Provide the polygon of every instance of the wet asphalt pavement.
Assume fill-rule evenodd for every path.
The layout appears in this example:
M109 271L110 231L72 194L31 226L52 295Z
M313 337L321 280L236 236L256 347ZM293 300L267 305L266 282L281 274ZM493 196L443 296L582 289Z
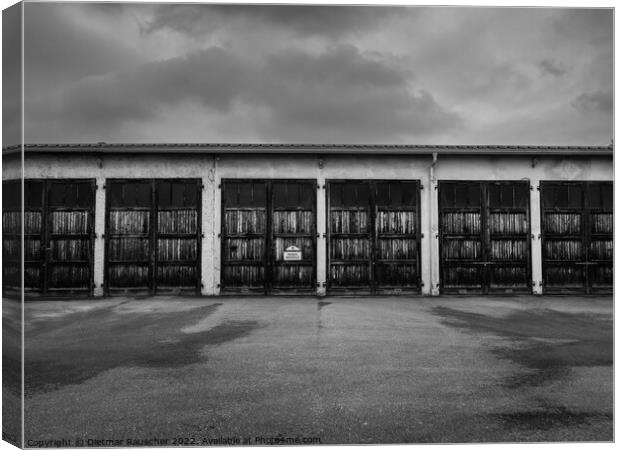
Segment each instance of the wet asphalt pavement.
M311 439L325 443L511 442L518 441L609 441L613 439L613 334L611 297L569 297L311 298L200 298L160 297L148 299L121 298L64 302L41 301L26 303L26 385L25 417L26 443L47 439L132 439L148 444L148 438L208 445L210 439L227 438L257 444L262 439Z

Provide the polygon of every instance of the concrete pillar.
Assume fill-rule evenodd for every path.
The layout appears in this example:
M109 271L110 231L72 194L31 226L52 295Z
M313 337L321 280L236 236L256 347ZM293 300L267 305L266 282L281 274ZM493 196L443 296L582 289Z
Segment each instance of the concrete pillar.
M543 279L542 270L542 243L541 238L542 234L541 229L541 213L540 192L538 188L540 184L540 179L531 179L530 183L532 187L530 191L530 225L532 237L531 240L531 256L532 278L532 289L534 294L542 294L543 290L542 283Z
M424 295L431 295L432 281L431 273L432 273L431 261L433 260L432 253L432 241L433 237L432 233L430 217L430 211L432 205L430 192L433 188L428 175L420 180L421 185L419 214L420 230L423 236L421 240L420 257L421 280L423 284L420 292Z
M438 185L436 173L438 162L433 168L433 175L430 179L428 194L429 202L429 207L428 216L430 219L430 226L429 241L431 260L429 261L430 265L430 277L431 279L430 294L434 296L439 295L440 272L439 235L438 193Z
M202 285L201 292L202 295L215 295L220 292L216 291L216 284L214 274L216 271L214 256L216 246L219 250L217 234L217 229L214 212L218 208L215 199L217 189L215 173L215 161L213 157L209 162L210 167L205 168L205 174L202 178L203 189L202 192L202 212L201 216L202 228L201 269L201 281Z
M327 270L327 232L326 228L327 220L327 213L326 209L327 203L326 185L325 176L323 168L326 160L323 156L318 156L318 168L317 176L316 215L317 248L316 261L317 289L317 295L322 296L326 296Z
M222 206L221 195L222 191L221 186L221 176L218 172L218 166L219 156L214 156L212 161L213 175L210 210L211 214L210 220L213 224L212 239L212 246L210 249L212 271L210 272L211 282L213 286L213 295L220 295L221 261L221 231L222 215L221 204Z
M97 188L95 192L95 233L96 237L94 241L94 261L93 270L94 296L104 296L104 291L103 285L104 281L104 255L105 243L104 239L105 229L105 222L106 200L105 177L99 175L96 179Z

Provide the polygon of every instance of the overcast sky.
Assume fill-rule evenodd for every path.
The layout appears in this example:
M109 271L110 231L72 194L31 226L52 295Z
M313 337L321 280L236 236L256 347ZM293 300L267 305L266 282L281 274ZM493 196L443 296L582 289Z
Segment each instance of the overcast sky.
M165 4L25 4L25 142L269 142L344 143L609 145L613 133L612 58L613 15L611 10L561 9L275 6L234 6Z

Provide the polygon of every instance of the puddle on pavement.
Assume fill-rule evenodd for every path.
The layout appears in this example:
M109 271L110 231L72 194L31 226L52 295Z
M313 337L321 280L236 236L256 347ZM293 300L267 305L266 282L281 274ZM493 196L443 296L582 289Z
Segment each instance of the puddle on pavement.
M56 389L69 384L79 384L109 369L124 366L135 366L164 368L182 366L207 360L201 352L205 346L221 344L248 335L259 326L255 321L229 321L200 332L187 334L181 332L181 328L189 323L194 323L215 312L220 304L213 304L193 309L173 312L136 314L117 314L112 309L94 311L90 314L78 314L63 321L56 320L53 327L47 326L29 332L26 337L25 366L25 388L27 396Z
M201 361L204 358L200 355L200 351L204 346L220 344L248 335L258 326L257 322L251 321L239 321L237 322L229 322L218 325L209 330L185 335L181 338L173 341L161 343L155 347L140 354L133 362L133 364L145 367L170 367L181 366Z
M527 369L506 379L506 386L512 388L524 386L538 386L568 375L571 367L612 365L613 361L613 328L611 319L584 314L568 313L545 309L535 310L519 310L502 317L496 317L444 307L434 307L431 312L441 317L444 324L474 332L491 334L509 339L504 346L497 347L492 351L496 356L514 361Z

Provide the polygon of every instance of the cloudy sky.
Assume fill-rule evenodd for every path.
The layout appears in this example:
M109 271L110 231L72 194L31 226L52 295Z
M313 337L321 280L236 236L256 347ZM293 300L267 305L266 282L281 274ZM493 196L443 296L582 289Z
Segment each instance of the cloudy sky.
M365 7L165 4L27 3L25 7L25 142L269 142L346 143L608 145L612 139L613 88L612 10L564 9Z

